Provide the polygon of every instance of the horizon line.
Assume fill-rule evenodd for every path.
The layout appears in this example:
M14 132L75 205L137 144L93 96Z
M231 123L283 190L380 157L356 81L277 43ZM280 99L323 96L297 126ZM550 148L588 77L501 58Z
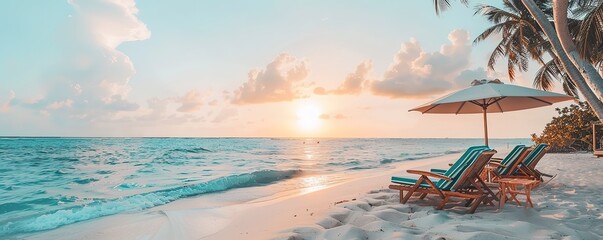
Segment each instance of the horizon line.
M0 134L0 139L5 138L189 138L210 139L214 138L216 139L220 138L257 139L484 139L478 137L474 138L470 137L301 137L280 137L258 136L19 136L9 135L5 136ZM512 137L507 138L489 138L489 140L514 139L530 139L532 138Z

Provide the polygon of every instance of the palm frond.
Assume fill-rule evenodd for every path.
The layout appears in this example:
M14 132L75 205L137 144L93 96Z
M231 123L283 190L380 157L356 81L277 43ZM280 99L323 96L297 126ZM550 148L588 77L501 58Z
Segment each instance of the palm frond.
M535 88L547 91L551 90L554 85L554 80L558 79L559 73L559 69L556 63L554 58L544 64L536 73L533 85Z
M564 92L569 95L574 97L578 97L578 91L575 85L571 79L570 79L568 74L564 71L560 61L556 57L543 65L536 73L535 78L533 84L536 88L548 91L553 89L555 80L561 82Z
M494 65L495 65L498 58L505 55L506 53L504 46L505 41L501 41L493 51L490 56L488 62L488 67L489 69L494 71Z
M478 5L474 14L475 15L479 14L485 16L487 19L489 21L496 24L499 23L513 19L519 19L519 16L511 12L489 5Z
M433 0L434 5L436 14L438 15L443 11L447 10L451 5L451 4L449 0ZM467 6L469 2L468 1L470 0L459 0L463 5Z
M510 80L514 80L516 75L517 71L524 72L528 70L528 65L531 59L535 60L541 64L544 64L543 55L551 46L543 43L547 42L541 29L521 0L503 0L503 8L487 5L480 5L476 7L475 14L480 14L493 24L474 39L473 44L477 44L499 33L502 39L491 54L488 63L488 68L494 71L494 66L500 57L505 57L507 61L507 70ZM544 0L536 0L543 8L547 6Z
M591 61L591 63L598 63L602 58L602 53L598 51L603 43L603 1L599 1L595 7L585 15L582 21L578 21L579 23L574 25L580 25L576 28L577 30L574 34L576 44L582 57Z
M474 39L473 44L474 45L475 45L491 36L491 34L498 34L506 28L509 27L510 23L508 22L502 22L504 23L500 23L488 28Z
M578 17L581 17L591 12L595 7L595 6L599 5L601 1L599 0L570 0L569 3L568 8L572 13L573 14Z
M434 0L434 5L436 14L438 15L442 12L441 11L448 9L451 5L449 1L447 0Z
M563 81L563 89L566 94L579 99L579 96L578 91L575 85L571 80L568 79ZM565 75L565 76L569 78L569 76Z

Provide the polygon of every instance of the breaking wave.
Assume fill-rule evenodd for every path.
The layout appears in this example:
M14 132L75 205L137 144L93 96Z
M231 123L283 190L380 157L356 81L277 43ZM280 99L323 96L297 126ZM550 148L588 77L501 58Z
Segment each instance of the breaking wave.
M145 193L119 198L111 199L95 200L91 203L83 205L35 216L24 218L16 221L1 223L0 236L4 235L38 231L53 229L64 225L119 213L138 211L166 204L179 199L209 193L223 191L231 189L265 185L293 177L300 174L302 170L286 170L282 171L272 170L263 170L250 173L221 177L216 179L201 183L174 188Z

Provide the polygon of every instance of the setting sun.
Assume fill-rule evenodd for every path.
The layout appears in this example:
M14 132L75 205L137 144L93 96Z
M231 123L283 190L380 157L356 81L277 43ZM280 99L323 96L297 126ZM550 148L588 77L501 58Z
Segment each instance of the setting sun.
M217 1L71 0L45 1L4 0L0 9L0 118L0 239L174 239L178 240L267 239L500 239L603 239L603 165L600 158L603 154L603 1L550 0L546 1L509 0L357 1L270 1L262 0Z
M297 112L298 125L301 129L305 131L309 131L316 130L320 125L320 116L321 112L320 109L312 105L304 105L299 108Z

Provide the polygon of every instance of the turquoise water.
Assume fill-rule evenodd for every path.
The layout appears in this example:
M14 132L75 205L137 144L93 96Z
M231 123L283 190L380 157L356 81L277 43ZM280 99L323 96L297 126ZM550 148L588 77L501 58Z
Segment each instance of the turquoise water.
M139 211L171 202L183 198L233 189L273 184L305 174L334 174L348 171L353 172L379 168L389 168L397 162L426 158L459 152L470 146L484 144L482 139L291 139L243 138L0 138L0 237L15 234L53 229L68 224L114 214ZM517 144L531 145L530 139L492 139L489 144L494 148L506 149Z

